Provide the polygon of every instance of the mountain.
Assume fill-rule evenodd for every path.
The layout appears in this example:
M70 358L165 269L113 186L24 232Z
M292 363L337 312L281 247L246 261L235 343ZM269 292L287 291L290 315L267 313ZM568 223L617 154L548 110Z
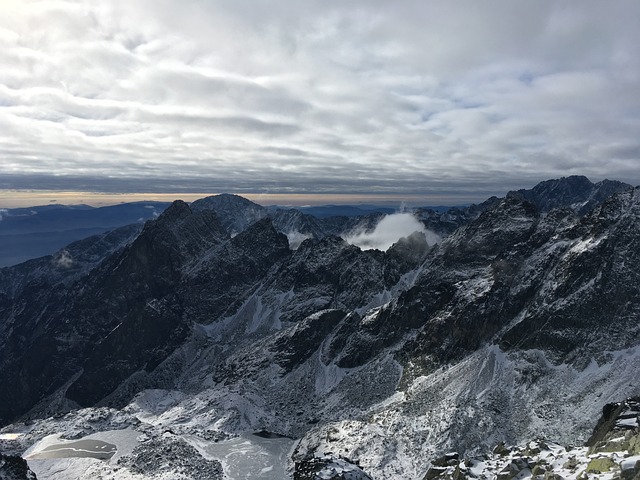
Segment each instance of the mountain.
M579 214L583 215L599 204L606 198L616 193L620 193L629 189L631 185L618 181L604 180L593 184L587 177L576 175L542 182L529 190L512 191L507 195L518 197L534 204L543 212L547 212L555 208L564 206L572 208Z
M52 254L74 241L130 224L143 222L158 216L169 204L158 202L136 202L96 208L85 205L50 205L26 208L0 209L0 267L14 265L30 259Z
M415 210L416 217L424 224L426 228L434 232L442 237L446 237L462 226L477 218L482 211L495 205L501 200L496 197L492 197L478 205L473 204L465 207L454 207L437 209L427 208L419 208Z
M606 186L568 177L473 206L446 212L416 212L450 234L433 246L420 231L400 239L388 251L362 250L330 232L332 227L377 224L377 215L320 219L294 211L269 211L236 196L215 197L190 204L178 201L140 230L120 230L70 245L64 257L50 257L3 269L0 284L0 382L13 388L0 390L1 432L22 434L13 444L0 443L6 454L36 455L57 442L87 439L110 442L121 457L107 461L82 459L92 468L76 477L156 478L173 473L176 478L196 478L187 463L218 472L218 464L202 462L231 458L229 449L244 448L244 462L256 461L255 472L278 468L260 462L290 448L293 478L435 478L438 474L460 478L461 463L440 456L453 450L464 460L490 453L497 444L519 445L544 436L548 441L544 455L565 458L550 442L576 445L588 440L603 405L640 394L640 290L640 188L614 186L621 191L605 197ZM70 459L33 459L29 463L40 479L73 466ZM524 447L503 456L523 471L535 467L516 460L524 456ZM478 469L489 475L504 468L498 459L489 459ZM168 458L164 472L147 462L149 458ZM294 232L306 236L292 250L290 241ZM226 474L239 465L223 464Z

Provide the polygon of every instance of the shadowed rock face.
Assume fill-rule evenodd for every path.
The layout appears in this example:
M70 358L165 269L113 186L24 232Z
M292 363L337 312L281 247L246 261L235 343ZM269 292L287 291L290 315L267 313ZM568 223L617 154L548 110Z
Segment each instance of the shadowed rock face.
M526 314L520 322L505 332L501 339L505 348L550 349L558 353L558 357L573 361L609 347L624 348L638 343L640 331L637 321L640 310L640 273L638 269L640 265L640 229L638 223L640 212L639 189L632 189L608 199L562 236L568 242L566 250L559 252L551 261L546 278L541 279L540 286L532 297Z
M570 176L558 179L541 182L532 189L509 192L508 196L516 197L531 202L543 213L559 207L572 207L580 216L587 213L609 196L626 191L633 186L617 181L604 180L593 184L586 176Z
M289 255L286 238L276 232L268 219L259 221L231 240L219 226L210 210L193 213L186 205L177 205L178 211L167 210L167 214L176 216L160 219L150 232L144 232L113 268L114 272L124 271L117 279L123 282L113 292L135 292L136 296L123 306L122 321L93 349L84 365L83 372L67 391L67 397L83 405L94 404L112 391L126 378L140 370L150 372L186 339L194 321L207 323L227 309L235 299L262 277L274 263ZM113 275L105 275L110 288ZM135 284L127 284L132 277L140 280ZM97 291L105 291L105 285L99 285ZM169 234L174 234L177 239L171 239Z
M0 478L4 480L37 480L36 476L29 468L26 461L19 456L3 455L5 454L0 453Z
M24 287L16 299L6 298L6 310L14 327L8 329L0 353L2 361L2 380L17 387L1 393L0 414L4 420L20 413L79 374L67 389L67 397L82 405L91 405L107 395L135 371L151 371L186 339L195 320L207 322L205 315L216 314L229 307L234 292L244 291L265 274L274 263L290 254L286 238L275 231L268 220L258 223L231 240L212 211L193 212L184 202L176 202L155 221L148 223L135 241L106 259L87 276L67 287L49 285L46 277ZM215 298L209 293L217 291L226 293ZM207 300L204 305L199 301L206 293Z

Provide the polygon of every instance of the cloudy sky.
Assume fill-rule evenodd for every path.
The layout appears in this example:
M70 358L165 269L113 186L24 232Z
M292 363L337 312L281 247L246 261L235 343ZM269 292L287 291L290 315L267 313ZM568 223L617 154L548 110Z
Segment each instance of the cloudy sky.
M0 189L31 189L109 192L249 192L261 194L312 193L406 195L455 200L481 199L515 188L531 187L540 180L581 173L596 181L608 178L640 184L640 1L581 1L317 0L140 0L34 1L0 0Z

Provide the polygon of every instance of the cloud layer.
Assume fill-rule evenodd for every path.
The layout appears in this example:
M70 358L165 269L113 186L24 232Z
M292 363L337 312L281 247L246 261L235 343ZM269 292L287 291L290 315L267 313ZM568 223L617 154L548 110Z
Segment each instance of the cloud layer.
M0 5L0 188L26 184L39 189L37 178L72 189L88 182L93 190L187 189L193 184L214 190L268 192L376 192L381 193L502 192L511 188L529 187L539 180L571 174L586 174L594 180L610 177L639 184L640 136L640 58L636 51L640 41L640 3L635 1L570 3L550 1L514 2L506 0L449 2L442 0L371 1L197 0L27 1L7 0Z
M385 251L395 243L402 238L410 236L413 232L419 232L424 234L429 245L433 245L440 242L440 237L436 234L426 229L424 225L410 213L397 213L385 216L378 222L373 230L354 232L345 236L345 240L349 243L357 246L364 250L375 249Z

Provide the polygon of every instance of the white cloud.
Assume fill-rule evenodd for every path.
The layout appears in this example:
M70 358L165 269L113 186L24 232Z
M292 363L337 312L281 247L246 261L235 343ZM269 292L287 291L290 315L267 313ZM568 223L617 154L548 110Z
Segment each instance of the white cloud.
M510 188L527 187L539 180L575 172L598 180L606 176L638 183L640 59L635 51L640 41L640 4L632 0L608 3L587 0L576 7L550 1L519 3L497 0L488 3L409 0L400 2L364 1L213 1L38 0L0 3L0 157L5 174L69 177L68 186L73 189L79 175L142 186L174 184L187 188L195 180L209 179L233 190L276 191L431 192L453 189L503 192Z
M56 253L53 258L52 263L56 266L63 269L68 269L73 265L74 261L71 255L68 251L63 249Z
M409 213L397 213L384 216L378 223L373 230L353 232L345 236L345 240L349 243L357 246L364 250L371 249L376 249L385 251L403 237L407 237L416 231L424 234L429 245L433 245L441 240L437 234L426 229L422 223Z
M306 234L296 231L291 231L286 234L288 241L290 250L297 250L302 242L313 237L310 235Z

